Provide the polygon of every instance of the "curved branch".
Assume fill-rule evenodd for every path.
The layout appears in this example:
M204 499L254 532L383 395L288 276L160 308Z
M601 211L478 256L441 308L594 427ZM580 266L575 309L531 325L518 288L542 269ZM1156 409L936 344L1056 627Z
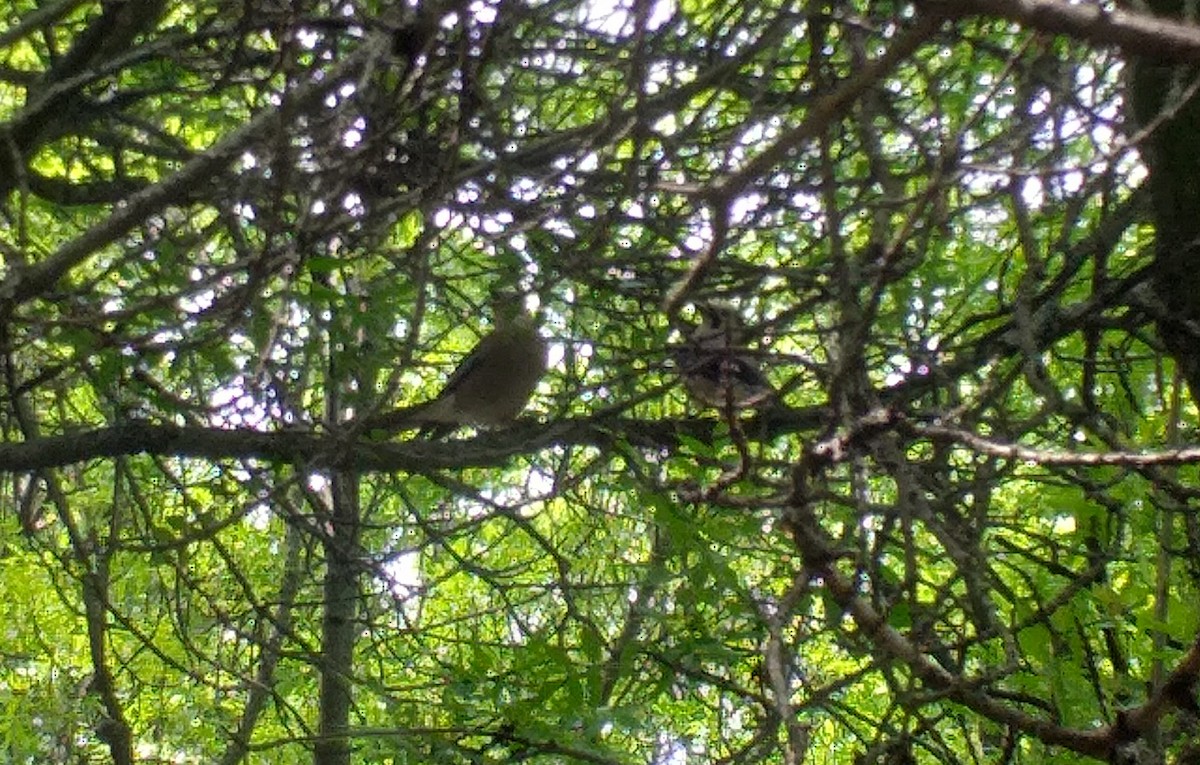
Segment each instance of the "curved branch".
M1095 3L1069 3L1064 0L920 0L917 4L920 9L933 15L954 18L973 16L984 16L1007 19L1044 32L1063 34L1092 43L1118 46L1126 53L1161 61L1180 63L1200 63L1200 27L1146 14L1116 9L1108 10Z
M1112 727L1087 730L1076 730L1034 716L1005 704L985 691L973 679L953 674L922 652L918 646L888 624L884 616L859 594L853 579L842 574L834 564L839 556L833 540L820 526L810 509L804 506L796 506L789 509L785 522L810 573L822 581L836 603L852 617L860 630L886 657L904 664L929 688L941 692L948 698L994 721L1031 735L1048 744L1060 746L1091 757L1105 758L1116 742Z

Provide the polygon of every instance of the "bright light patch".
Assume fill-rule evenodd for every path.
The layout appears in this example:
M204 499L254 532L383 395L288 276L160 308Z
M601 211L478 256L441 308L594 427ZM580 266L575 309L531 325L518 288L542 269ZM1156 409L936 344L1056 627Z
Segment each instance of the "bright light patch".
M1053 532L1057 535L1073 534L1076 530L1076 522L1074 516L1056 516L1053 522Z
M581 7L578 14L579 21L591 31L615 37L627 37L636 34L635 17L632 11L632 3L619 0L599 0L595 2L585 2ZM653 3L645 22L645 31L653 31L659 28L674 15L676 8L675 3L663 0Z
M303 47L310 50L314 49L318 43L320 37L316 31L302 28L297 33L296 38Z
M736 224L742 224L748 222L755 211L762 207L765 200L760 194L750 194L736 198L731 207L731 215L732 221Z
M410 551L398 555L383 565L384 570L389 588L396 597L403 599L413 597L418 594L423 581L420 570L420 554L415 551Z
M492 24L498 15L495 8L481 1L471 3L467 8L472 17L477 21L484 24Z

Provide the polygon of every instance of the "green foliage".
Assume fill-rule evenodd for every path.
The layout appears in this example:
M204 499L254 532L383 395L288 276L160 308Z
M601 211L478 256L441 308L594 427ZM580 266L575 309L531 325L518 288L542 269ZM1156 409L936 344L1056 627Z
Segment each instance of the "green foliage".
M1107 50L984 17L921 32L922 9L889 3L814 4L477 4L435 17L429 8L382 4L87 3L60 8L18 0L1 23L4 227L0 234L0 386L4 401L0 530L0 758L7 762L689 763L1081 762L1096 756L1062 740L1113 723L1118 709L1143 704L1200 630L1194 460L1135 460L1194 440L1195 409L1180 382L1196 360L1164 353L1153 302L1141 297L1155 252L1138 155L1112 132L1123 119L1123 63ZM497 287L535 296L554 361L521 422L489 433L463 428L440 442L412 431L360 433L356 419L427 401L495 320ZM716 412L687 398L676 359L704 299L731 301L748 325L731 350L761 365L780 400L758 412ZM1158 729L1165 751L1182 749L1187 719L1171 712ZM918 32L923 39L884 69L878 64ZM347 729L348 761L330 746ZM1106 465L1064 456L1110 455Z

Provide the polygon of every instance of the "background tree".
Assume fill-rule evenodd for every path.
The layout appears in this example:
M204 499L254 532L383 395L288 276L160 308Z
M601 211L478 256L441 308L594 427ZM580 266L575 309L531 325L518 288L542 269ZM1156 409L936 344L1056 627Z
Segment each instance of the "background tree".
M1199 31L1158 0L1158 16L1066 3L936 0L915 3L368 3L91 2L12 0L1 27L0 389L3 401L0 680L4 759L14 762L835 762L1078 762L1132 757L1196 762L1200 555L1193 392L1200 386L1195 252ZM539 301L554 365L517 425L434 440L366 427L371 417L426 400L488 325L494 287L522 287ZM748 324L746 348L779 390L779 406L742 414L689 403L672 364L698 300L728 301Z

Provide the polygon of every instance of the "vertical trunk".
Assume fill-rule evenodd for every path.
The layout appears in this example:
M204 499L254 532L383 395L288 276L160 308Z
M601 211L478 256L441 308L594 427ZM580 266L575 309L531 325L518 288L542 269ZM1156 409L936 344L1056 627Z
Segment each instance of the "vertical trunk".
M1155 226L1154 284L1164 312L1158 321L1159 334L1187 382L1194 400L1200 401L1200 299L1200 268L1196 268L1200 255L1200 185L1195 182L1200 175L1200 96L1189 88L1197 76L1197 68L1171 65L1144 59L1132 60L1127 93L1137 127L1151 131L1138 147L1149 172L1148 183L1152 204L1151 216ZM1178 18L1182 8L1173 0L1153 0L1148 7L1157 14Z
M358 477L351 473L335 473L331 483L331 533L325 545L324 614L322 624L322 659L321 663L319 741L315 749L314 762L318 765L349 765L351 751L348 737L351 702L351 679L356 631L356 609L358 597L358 562L359 526Z

